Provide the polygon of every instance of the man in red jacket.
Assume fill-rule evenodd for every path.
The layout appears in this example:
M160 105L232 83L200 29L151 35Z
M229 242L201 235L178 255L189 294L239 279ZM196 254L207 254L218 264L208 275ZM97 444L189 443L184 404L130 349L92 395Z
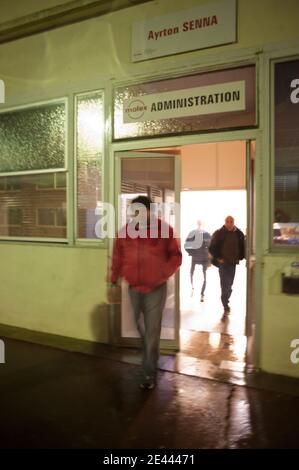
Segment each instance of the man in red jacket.
M110 280L115 286L119 278L123 278L129 283L129 293L135 317L137 328L143 340L143 357L142 361L143 377L140 388L152 389L155 385L157 365L159 354L159 349L162 315L166 300L167 286L167 281L178 269L182 261L182 254L177 240L174 236L172 227L154 216L152 200L145 196L139 196L132 201L132 207L135 212L135 218L122 228L114 244ZM140 321L142 312L144 322Z

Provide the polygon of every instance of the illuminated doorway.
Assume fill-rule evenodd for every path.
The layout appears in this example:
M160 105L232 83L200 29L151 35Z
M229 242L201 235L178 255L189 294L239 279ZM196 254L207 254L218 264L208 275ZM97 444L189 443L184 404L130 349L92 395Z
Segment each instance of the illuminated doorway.
M183 263L173 291L169 290L169 299L172 303L171 316L167 308L164 313L162 323L161 350L179 352L177 366L179 370L189 370L192 363L201 373L203 363L222 370L244 371L253 345L248 350L248 344L254 345L254 303L253 296L255 256L255 190L254 177L255 141L233 141L140 149L116 153L116 196L122 195L125 200L138 193L148 194L155 202L168 201L169 189L172 195L170 200L180 203L181 215L177 230L182 242ZM191 298L190 279L190 258L184 249L184 241L188 232L193 229L197 220L201 218L205 229L212 233L223 225L226 214L234 216L236 225L247 235L246 261L241 262L237 269L231 300L232 312L225 322L221 321L223 310L220 299L220 286L218 268L210 267L207 272L207 284L204 302L200 302L201 269L197 266L194 277L194 292ZM115 344L134 346L139 344L136 334L125 330L127 325L132 326L130 310L124 294L119 314L115 316ZM171 177L165 174L163 162L173 161ZM173 336L164 336L171 331Z
M206 270L206 285L203 299L201 295L204 276L202 265L196 263L193 278L193 290L190 277L191 257L184 248L184 243L189 233L197 227L197 222L200 221L202 229L211 235L222 226L227 215L233 215L235 224L246 236L248 215L247 213L248 199L246 176L246 141L233 141L185 146L181 148L181 167L182 181L181 204L181 235L183 258L180 274L180 349L182 354L193 357L212 366L241 372L245 370L247 342L246 331L247 295L247 275L246 260L241 261L237 267L230 303L231 313L224 319L218 268L212 265Z

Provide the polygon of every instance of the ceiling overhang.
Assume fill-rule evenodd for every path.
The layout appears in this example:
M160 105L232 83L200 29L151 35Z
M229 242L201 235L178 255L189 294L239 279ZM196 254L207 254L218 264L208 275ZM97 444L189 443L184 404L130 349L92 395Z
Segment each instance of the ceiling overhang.
M122 9L154 1L152 0L76 0L48 9L42 10L26 16L4 23L0 24L0 44L12 41L53 29L89 19L118 11Z

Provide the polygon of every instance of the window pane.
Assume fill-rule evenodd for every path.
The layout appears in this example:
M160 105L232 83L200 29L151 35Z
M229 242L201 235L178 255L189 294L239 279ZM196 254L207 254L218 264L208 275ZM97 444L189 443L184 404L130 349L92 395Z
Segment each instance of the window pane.
M14 207L10 207L9 209L8 207L8 224L10 225L14 225L18 226L22 225L22 209Z
M55 185L55 174L53 173L49 173L51 174L46 174L40 175L40 177L37 186L38 189L54 189Z
M55 187L58 188L66 188L66 173L56 173L55 178L56 176Z
M77 165L77 238L96 239L95 229L97 221L99 217L96 213L96 208L102 200L102 168L103 134L104 125L103 116L103 94L99 92L77 97L77 143L76 147Z
M53 226L55 226L55 209L43 208L39 208L38 211L38 225Z
M66 225L66 210L64 209L56 209L56 226L63 227L67 226Z
M0 177L0 236L36 237L57 238L66 238L66 188L58 188L50 184L55 180L56 174L42 175L24 175L15 177Z
M274 209L273 239L275 244L290 245L299 245L299 60L295 60L275 64L275 163L274 198L275 202Z
M187 133L208 130L214 130L228 128L237 128L256 125L255 66L248 66L197 74L119 87L115 89L114 104L114 139L118 139L162 135Z
M64 168L65 150L65 120L66 116L64 103L55 103L37 107L2 113L0 113L0 139L1 143L0 152L0 172L12 172L43 169L47 169Z

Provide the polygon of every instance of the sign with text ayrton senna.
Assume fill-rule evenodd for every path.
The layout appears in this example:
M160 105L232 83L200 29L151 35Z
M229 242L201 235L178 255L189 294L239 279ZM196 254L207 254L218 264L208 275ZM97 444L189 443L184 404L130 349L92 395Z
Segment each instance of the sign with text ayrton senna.
M201 5L187 10L179 11L144 21L134 23L132 27L132 61L134 62L210 47L225 44L236 42L236 0L223 0L218 2Z

